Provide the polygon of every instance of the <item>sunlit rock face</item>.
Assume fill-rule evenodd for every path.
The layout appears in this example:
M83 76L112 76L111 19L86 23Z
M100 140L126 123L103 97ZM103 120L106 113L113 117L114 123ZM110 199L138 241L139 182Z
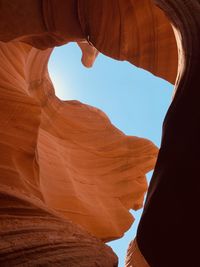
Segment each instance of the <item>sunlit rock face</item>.
M153 168L157 157L157 148L148 140L136 137L127 136L113 126L106 115L101 111L95 108L76 101L61 101L55 96L54 89L47 71L47 63L53 47L72 41L77 41L83 52L82 62L88 67L92 65L99 51L108 54L110 48L110 56L124 60L128 59L129 41L125 39L121 41L123 53L127 54L127 58L118 54L120 35L105 39L101 49L99 35L91 39L96 48L85 43L88 39L88 34L82 28L82 23L89 23L91 32L96 31L96 25L93 16L98 2L84 2L92 13L86 14L82 1L35 1L30 0L8 1L0 0L0 7L1 22L0 27L0 65L0 104L0 136L0 191L1 197L0 222L1 226L0 239L0 266L14 266L18 265L27 266L100 266L104 267L117 266L117 259L113 252L99 240L107 241L121 237L134 221L128 210L141 208L147 187L145 174ZM126 20L126 16L120 17L116 2L112 2L115 17L118 22ZM103 8L111 9L102 2ZM105 13L105 24L109 15ZM155 67L155 73L160 68ZM110 40L113 46L111 51Z
M139 209L142 205L144 194L147 188L145 173L151 170L155 163L157 149L150 141L140 138L127 136L113 126L105 114L101 111L95 108L76 101L61 101L55 96L53 86L49 78L47 70L47 64L51 49L41 51L21 43L12 42L7 44L1 43L1 63L2 105L2 136L1 140L2 146L2 170L4 174L1 181L2 186L8 187L22 194L39 199L49 207L54 209L74 222L80 224L92 234L104 240L110 240L121 236L129 228L133 221L132 217L129 213L129 209Z
M105 266L112 267L117 265L117 258L110 248L87 232L90 227L84 228L77 224L84 226L78 214L84 211L77 208L81 205L81 201L76 203L74 199L79 197L82 193L80 189L84 176L86 184L91 182L83 173L81 181L78 176L74 176L69 166L73 167L70 160L71 154L68 150L76 139L69 139L68 131L70 127L74 135L78 134L82 129L73 126L77 114L67 114L70 109L66 110L65 106L74 106L73 103L64 103L55 97L51 82L48 77L46 66L51 50L40 51L27 45L16 42L12 42L8 44L0 43L0 98L1 102L0 109L1 118L0 139L0 180L1 184L0 191L0 266ZM77 214L76 223L71 222L67 212ZM78 143L75 147L77 158L81 154ZM71 209L67 209L66 203L71 203ZM81 107L79 102L74 104ZM85 192L86 199L89 192ZM98 200L94 197L93 203ZM64 155L62 149L66 150ZM77 123L80 118L77 116ZM85 127L90 127L88 123ZM73 170L78 173L78 169Z

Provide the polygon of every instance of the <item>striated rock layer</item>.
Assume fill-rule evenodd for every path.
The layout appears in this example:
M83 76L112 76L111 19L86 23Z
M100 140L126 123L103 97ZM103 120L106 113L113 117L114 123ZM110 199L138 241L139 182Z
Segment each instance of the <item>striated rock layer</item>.
M100 1L88 0L78 0L79 16L82 30L87 36L89 41L101 52L109 56L119 60L126 60L133 64L169 81L169 82L174 83L176 78L177 68L177 51L176 44L173 32L168 20L162 11L154 5L153 0L130 0L126 1L122 0L109 0L111 1L104 0Z
M102 1L94 0L47 0L8 0L0 0L1 5L0 14L1 19L0 32L0 41L20 40L29 43L37 48L44 49L64 44L71 41L81 41L86 40L102 53L119 60L126 60L137 66L145 69L160 77L174 83L176 78L177 70L177 50L174 35L170 23L164 14L159 8L155 6L152 0L130 0L126 1L122 0L100 0Z
M4 267L19 266L65 266L76 267L81 266L86 267L90 266L93 267L100 266L117 267L117 258L109 247L90 235L82 228L65 219L60 218L58 214L54 214L41 205L41 203L16 193L16 190L12 190L5 192L1 189L0 196L0 266Z
M44 49L72 41L78 41L83 53L82 61L87 67L92 65L99 51L115 59L126 60L171 82L176 82L176 93L164 122L162 143L153 177L149 189L143 214L135 241L130 245L126 265L134 267L150 266L154 267L197 266L199 259L197 246L200 236L197 212L199 208L199 141L199 76L198 72L200 59L199 47L200 43L200 0L162 0L97 1L90 0L64 1L38 1L28 0L11 1L1 0L1 10L0 40L8 42L12 40L25 42L37 48ZM1 135L1 184L5 194L19 194L21 198L27 195L29 203L35 198L40 199L39 207L44 211L44 202L47 208L57 210L60 215L82 225L93 234L105 240L121 236L131 223L131 218L127 210L140 207L145 188L144 173L153 166L155 155L155 147L148 141L126 136L111 125L106 115L95 109L76 102L62 102L55 98L50 82L43 63L48 60L50 49L43 52L18 43L1 44L1 102L2 122ZM6 231L11 239L3 248L14 248L16 237L10 229ZM176 80L177 67L177 49L172 29L166 15L172 23L176 35L179 53L178 76ZM2 211L3 225L10 225L4 220L9 208L4 203ZM16 215L21 214L23 209L17 208ZM110 253L104 246L104 253ZM110 257L112 264L116 261ZM92 46L86 45L85 40ZM70 197L70 204L66 197ZM38 251L43 251L36 246Z
M60 101L55 95L54 90L47 71L47 63L52 50L47 48L70 41L78 41L83 53L83 62L87 67L92 65L98 52L83 41L88 38L81 30L81 25L77 22L78 6L81 13L81 3L74 1L57 1L7 1L1 0L0 16L1 14L0 36L1 40L8 43L0 42L0 126L0 186L1 201L0 218L1 223L0 242L1 249L0 266L7 266L22 265L27 266L117 266L117 260L109 248L95 238L91 234L105 241L119 238L132 224L133 218L128 210L141 208L147 186L145 176L154 166L157 154L157 148L148 140L136 137L127 136L113 126L107 117L102 111L76 101ZM63 20L61 9L69 13L67 21ZM51 12L56 14L54 23L48 17ZM55 26L55 32L48 29ZM63 5L67 5L68 9L63 9Z
M1 52L0 57L1 63L1 101L3 101L1 112L2 125L1 129L2 161L1 185L15 190L32 198L38 198L49 207L54 209L72 221L80 224L91 233L104 240L109 240L121 236L132 224L133 219L128 209L137 209L141 207L147 186L145 175L154 165L158 149L149 141L141 138L127 136L113 126L105 114L101 111L95 108L76 101L60 101L55 95L54 90L47 71L47 62L52 49L41 51L21 43L12 42L8 44L0 43Z
M75 222L82 225L78 208L73 206L73 189L75 190L74 198L78 198L81 193L78 186L82 181L73 181L74 177L72 172L67 166L70 153L62 154L62 149L58 150L60 144L67 149L68 135L64 128L64 123L69 126L69 121L73 124L74 117L70 120L70 114L62 112L64 119L63 129L56 119L65 104L60 101L55 97L51 82L48 79L46 66L51 49L43 52L26 45L15 42L7 44L0 43L0 102L0 149L1 153L0 158L0 266L103 266L111 267L117 266L117 259L112 250L95 238L84 229L71 222L69 216L61 216L62 210L58 214L53 210L54 206L49 202L53 198L56 203L60 203L59 207L65 203L72 202L71 209L77 216ZM59 197L54 198L55 194L50 195L53 183L54 189ZM53 137L56 128L62 132L62 136L57 135ZM45 145L50 148L46 151L40 152ZM79 155L79 146L75 145L77 156ZM43 134L46 133L46 140L42 141ZM50 175L48 180L42 179L46 175ZM45 128L50 128L49 133L45 132ZM74 128L74 134L79 132ZM53 141L59 143L53 146ZM62 209L69 210L64 205ZM63 182L64 178L70 182ZM63 187L66 192L63 196ZM52 140L47 138L52 135ZM89 182L86 175L85 180ZM82 105L77 103L78 107ZM65 131L66 135L64 140Z

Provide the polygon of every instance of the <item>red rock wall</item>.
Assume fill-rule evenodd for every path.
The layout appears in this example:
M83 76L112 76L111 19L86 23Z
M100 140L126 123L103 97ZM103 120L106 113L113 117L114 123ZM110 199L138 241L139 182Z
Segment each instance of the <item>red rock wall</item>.
M43 49L57 45L61 45L70 41L80 41L87 40L93 44L99 51L109 56L119 60L126 60L139 67L146 69L154 74L167 80L172 83L175 82L177 71L177 51L176 44L173 32L169 22L163 12L155 6L152 0L142 0L138 1L132 0L125 1L105 0L100 1L96 0L73 0L67 1L47 0L8 0L1 0L1 7L0 14L2 22L0 26L0 40L7 41L15 39L24 41L31 44L36 47Z
M42 108L48 99L56 98L50 109L57 106L55 102L59 103L52 91L41 90L37 99L37 88L36 84L41 84L43 77L46 73L46 64L51 50L41 52L26 45L14 42L7 44L1 43L0 46L0 98L1 102L0 109L0 152L0 229L0 266L81 266L95 266L98 264L101 266L116 266L118 260L111 249L106 246L83 229L57 213L46 204L45 198L41 188L41 165L39 161L38 146L42 113ZM59 177L54 175L55 185L59 182ZM39 95L44 97L39 99Z
M118 238L130 227L133 221L129 208L137 209L141 207L147 186L144 174L153 168L157 154L157 149L150 141L140 138L127 136L113 126L105 114L97 109L75 101L60 101L55 95L54 90L47 71L47 64L51 51L48 47L72 40L82 41L82 36L75 26L75 37L71 32L71 26L63 33L61 29L61 21L57 20L58 26L53 33L48 31L48 22L44 19L48 9L37 1L25 2L21 0L17 2L13 0L8 2L2 0L0 12L2 21L0 28L1 41L13 41L8 43L0 42L0 96L1 140L0 144L1 154L0 158L1 208L1 249L0 266L6 266L19 264L33 266L54 266L58 264L62 266L116 266L117 262L116 258L108 248L90 234L94 235L105 241ZM95 57L88 57L88 50L81 46L90 66ZM65 21L68 25L76 25L77 12L69 21ZM19 40L46 50L42 51L21 42ZM72 14L75 7L72 2L68 2ZM91 48L89 54L96 54L96 50ZM63 6L52 9L57 13ZM80 228L77 224L81 225L84 229Z
M193 244L199 240L198 199L199 193L199 125L199 42L200 0L182 1L165 0L95 1L24 1L1 1L0 17L1 15L0 36L1 41L20 40L38 48L45 49L73 41L87 41L96 48L81 45L83 52L83 63L87 66L91 66L97 54L97 50L115 59L126 60L171 82L175 82L177 70L177 50L174 36L169 20L173 23L177 38L179 56L178 73L176 84L176 94L165 119L162 143L152 181L149 189L144 211L137 234L135 245L130 247L126 266L145 266L149 265L154 267L195 266L198 259L198 248ZM132 220L128 212L128 208L138 208L141 204L146 185L144 175L154 164L156 149L149 141L126 136L110 124L108 118L100 111L76 102L62 102L55 97L45 66L51 50L42 52L19 43L1 44L1 70L0 74L1 96L1 164L2 216L2 228L10 239L3 244L3 249L8 248L3 254L4 264L9 251L16 251L13 243L17 239L15 233L11 238L11 228L19 229L19 225L14 219L6 221L5 215L12 211L23 221L23 230L27 224L24 218L33 212L27 206L37 202L37 212L41 211L44 217L47 212L52 219L53 210L57 210L56 219L60 221L61 214L79 224L95 235L105 240L121 236L130 225ZM100 266L114 266L116 260L110 255L108 263L103 262L102 254L98 257ZM90 237L82 230L83 238L90 238L93 249L103 245ZM26 198L26 209L19 201ZM42 252L38 242L34 251ZM51 235L51 230L47 230L48 243ZM5 195L9 195L9 201L5 201ZM18 247L27 246L26 241ZM105 253L111 254L104 246ZM66 200L66 196L70 196L70 202ZM41 238L41 232L37 230L37 234ZM97 214L97 206L101 213ZM91 265L96 261L93 257Z
M113 0L108 1L106 0L99 1L87 0L89 1L79 0L79 13L81 25L83 31L93 45L101 52L109 56L119 60L126 60L139 67L147 70L158 76L163 78L172 83L175 82L177 71L177 51L176 44L173 32L168 20L162 11L154 5L153 0L143 0L137 1L133 0L127 1L121 0L117 1Z

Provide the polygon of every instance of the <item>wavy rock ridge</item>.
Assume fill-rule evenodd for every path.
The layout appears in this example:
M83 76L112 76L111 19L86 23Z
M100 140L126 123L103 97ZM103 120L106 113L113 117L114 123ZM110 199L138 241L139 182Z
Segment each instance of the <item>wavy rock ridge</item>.
M112 125L104 113L94 108L75 101L69 101L63 102L56 98L47 70L47 62L52 49L41 51L18 42L13 42L8 44L0 43L1 77L1 128L1 179L2 211L1 215L2 227L2 237L6 236L5 243L1 242L3 252L0 261L2 266L8 262L10 265L25 262L29 264L46 264L45 260L50 250L55 249L55 255L51 254L52 260L48 259L49 264L56 262L74 265L78 262L82 261L82 257L88 257L84 249L79 248L81 242L91 242L90 260L86 262L92 266L96 259L103 266L115 266L116 260L114 256L104 259L103 254L111 254L108 249L77 226L70 223L69 219L82 226L94 235L104 240L109 240L121 236L126 229L131 225L133 218L127 211L131 208L137 209L141 206L146 188L146 182L144 174L150 170L154 164L157 151L156 147L150 142L144 139L126 136ZM63 256L51 242L58 240L52 228L62 232L68 228L67 233L73 228L75 256ZM72 245L68 233L63 239L59 236L58 241L64 246L63 251ZM41 234L45 242L45 249L48 253L40 251ZM27 254L24 259L20 253L25 253L25 246L27 246ZM35 243L31 240L38 236L39 241ZM41 260L32 260L37 255ZM16 262L16 255L21 257ZM77 236L82 235L80 242ZM24 230L27 234L22 238ZM9 250L5 249L5 244L7 244ZM44 254L44 260L40 254L40 252ZM59 214L53 214L55 209ZM18 244L13 247L12 242ZM67 220L61 219L63 215ZM53 241L48 241L50 236Z
M1 77L0 81L1 87L0 93L1 105L0 111L1 125L0 131L1 137L0 147L1 151L0 179L1 183L0 192L0 249L0 266L81 266L94 266L98 265L103 266L117 266L117 260L110 248L106 246L83 229L54 211L46 202L44 194L42 190L42 180L41 173L44 168L40 162L40 156L38 147L40 142L40 128L42 123L45 123L45 119L42 120L42 107L49 109L49 119L53 122L53 112L56 116L56 108L59 108L60 102L55 96L50 81L50 91L48 86L41 88L40 85L47 81L44 77L46 74L46 66L51 49L43 52L17 42L8 44L0 43L0 59L1 65L0 69ZM59 184L59 173L54 173L54 185ZM55 98L54 102L47 107L47 101L51 102ZM52 162L52 168L57 164ZM48 172L53 172L49 167Z
M198 261L198 249L193 245L200 238L198 217L194 219L186 217L186 210L190 210L193 215L198 210L199 182L198 176L199 154L199 126L199 73L199 24L200 4L199 0L183 1L164 0L96 1L89 0L65 1L38 1L29 0L9 1L1 0L1 11L0 40L16 42L1 45L1 100L5 104L0 106L2 115L1 140L1 177L2 191L11 197L19 193L18 198L28 197L26 204L37 200L39 209L44 213L45 208L58 211L56 218L60 220L61 214L84 226L88 231L105 240L121 236L132 222L127 209L140 207L145 188L144 173L153 166L156 151L154 146L148 141L126 136L111 125L108 119L102 112L76 102L63 103L55 98L45 67L50 51L45 49L71 41L88 42L95 47L80 45L83 52L83 63L87 66L91 66L99 51L116 59L125 60L150 71L156 75L174 83L176 79L176 94L165 119L162 143L136 239L131 245L128 253L127 266L147 266L160 267L195 266ZM3 196L2 215L3 229L7 229L7 235L11 238L11 228L6 228L5 215L12 210L19 201L9 202ZM95 203L103 213L110 214L106 221L96 213L91 204L91 185L94 190L99 190L99 194L95 193ZM178 74L177 79L177 52L175 40L171 25L156 4L163 10L173 24L177 40L179 56ZM100 266L115 266L116 260L104 246L104 253L108 253L110 262L101 262L102 258L98 258ZM82 229L84 238L90 238L94 248L103 245L89 236ZM15 232L12 237L3 247L14 249L12 242L16 239ZM46 51L41 52L15 41L22 41ZM27 214L20 204L15 211L16 215ZM56 175L59 182L55 191L53 182ZM102 145L102 132L109 135ZM65 195L71 196L72 202L62 200ZM83 211L74 215L71 209L72 205L76 211ZM116 174L118 184L112 183ZM66 117L66 110L70 113L72 117ZM91 266L95 264L96 259L92 258ZM67 164L61 161L67 158ZM121 159L128 159L129 164ZM70 185L66 188L60 184ZM110 142L110 134L114 142ZM119 174L120 167L124 171ZM51 230L47 234L49 240ZM106 177L106 183L101 180ZM140 158L137 162L135 155ZM76 147L80 153L76 154ZM106 172L102 173L103 167Z

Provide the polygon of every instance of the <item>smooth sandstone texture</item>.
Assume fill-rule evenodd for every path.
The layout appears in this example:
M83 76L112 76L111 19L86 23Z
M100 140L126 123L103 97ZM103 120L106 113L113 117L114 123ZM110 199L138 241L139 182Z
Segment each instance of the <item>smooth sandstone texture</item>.
M34 6L33 13L28 14L31 19L25 26L22 14L26 17L26 9L30 10L24 1L1 1L1 8L2 24L0 35L3 41L14 40L9 43L0 43L0 102L0 131L1 135L0 142L1 155L0 160L1 224L0 241L1 249L0 266L15 265L40 266L117 266L117 259L108 247L89 234L94 235L105 241L119 238L131 226L133 219L128 210L141 208L147 186L145 174L154 167L158 149L149 141L141 138L127 136L113 126L107 117L102 111L76 101L60 101L55 95L53 86L48 75L47 64L52 49L39 50L19 41L42 45L41 49L47 44L50 37L50 48L52 44L51 33L43 33L43 26L38 2L28 1ZM84 45L88 50L83 49L83 54L86 53L86 61L90 66L94 61L93 55L96 50ZM75 37L68 32L69 37L67 41ZM72 18L70 29L75 25ZM17 36L20 26L22 32ZM12 26L16 20L16 29ZM84 41L78 37L76 41ZM41 20L37 21L37 15Z
M8 44L1 43L1 80L2 88L1 92L3 104L1 109L2 131L1 141L4 153L1 157L3 161L2 167L3 171L1 184L15 189L19 192L38 198L49 207L58 211L67 218L81 225L91 233L104 240L109 240L120 237L129 228L133 221L132 215L129 213L129 209L137 209L141 207L147 187L145 175L154 166L157 154L157 149L150 141L140 138L127 136L113 126L105 114L101 111L95 108L76 101L60 101L55 95L53 87L48 75L47 63L52 49L41 51L21 43L12 42Z
M200 59L199 52L199 30L200 4L199 0L185 1L181 0L133 1L86 1L59 1L42 1L43 5L37 3L41 1L29 1L29 5L39 5L33 8L34 14L28 25L23 22L27 20L26 12L18 17L19 28L13 33L15 27L10 27L8 36L4 36L3 33L10 23L15 21L15 12L10 15L11 7L7 10L5 24L1 22L1 40L6 41L19 39L41 49L58 45L71 41L81 42L86 40L98 50L114 58L128 61L172 82L176 81L177 51L173 33L169 22L163 14L154 4L158 5L166 14L173 23L177 38L177 43L179 47L179 68L176 84L176 94L165 119L164 126L163 138L153 178L149 189L144 212L139 227L136 239L138 245L130 248L127 261L127 266L144 266L149 265L154 267L196 266L199 259L198 248L194 244L198 242L200 237L199 228L199 220L197 215L199 190L198 168L199 164L199 129L198 125L199 117L199 76L198 72ZM9 165L8 170L15 173L16 179L30 172L37 173L37 161L32 162L32 168L24 168L20 162L30 161L26 155L18 151L12 152L10 157L10 150L2 146L3 163L12 159L16 167ZM16 187L24 188L23 193L27 192L27 184L33 188L38 198L48 198L46 193L37 192L38 180L30 181L25 178L16 183ZM89 48L89 65L93 63L97 50ZM56 143L53 139L41 132L40 135L45 147L45 142ZM34 110L35 123L38 119L37 105L31 102ZM191 211L195 218L187 215L187 211ZM65 6L69 12L68 16L64 15ZM24 143L29 147L30 140L26 139ZM33 128L27 128L26 131L34 132ZM6 139L9 144L16 140ZM16 176L15 167L21 175ZM88 45L86 50L82 49L88 55ZM24 117L23 120L28 120L24 113ZM11 1L14 7L16 1ZM74 25L72 30L68 25ZM42 188L49 188L38 184ZM25 184L23 180L28 180ZM137 250L137 255L133 253ZM6 1L0 2L6 4ZM6 126L6 120L3 121ZM9 183L9 179L5 182Z
M81 27L91 43L101 52L118 60L126 60L139 67L147 70L159 77L163 78L172 83L175 82L177 71L177 50L174 35L170 24L163 12L155 6L152 0L131 0L127 1L121 0L109 0L111 1L104 0L100 1L96 0L79 0L78 3Z
M109 247L90 235L85 229L72 222L60 213L56 213L46 202L46 196L41 188L45 185L46 191L51 178L54 182L54 190L59 190L59 184L62 184L62 177L56 167L62 161L63 170L70 155L61 156L61 150L58 158L46 154L47 164L49 159L53 160L51 168L47 166L46 174L55 174L42 183L42 174L46 165L40 162L39 146L40 140L41 123L52 124L52 128L57 127L61 132L65 131L56 122L57 112L64 104L55 97L51 82L48 79L46 66L51 50L42 52L27 45L17 42L12 42L8 44L0 43L0 102L0 152L0 266L68 266L72 267L85 266L105 266L112 267L117 266L117 258ZM67 197L67 190L70 190L69 184L64 184L66 192L63 203ZM65 123L70 120L70 114L63 113L63 117L66 117ZM64 138L57 136L57 142L63 142L64 147ZM43 108L48 110L43 116ZM56 152L57 146L51 148ZM73 212L78 212L73 206ZM48 146L52 145L50 139ZM68 173L67 167L64 174ZM79 190L77 185L77 196Z
M38 48L43 49L63 44L72 41L80 41L87 40L99 51L109 56L119 60L126 60L139 67L147 70L158 76L167 80L172 83L175 82L177 71L177 50L174 35L170 23L164 14L159 8L155 6L152 0L130 0L126 1L122 0L100 0L58 0L8 0L1 0L0 16L2 21L0 27L0 40L5 41L14 40L22 40Z

